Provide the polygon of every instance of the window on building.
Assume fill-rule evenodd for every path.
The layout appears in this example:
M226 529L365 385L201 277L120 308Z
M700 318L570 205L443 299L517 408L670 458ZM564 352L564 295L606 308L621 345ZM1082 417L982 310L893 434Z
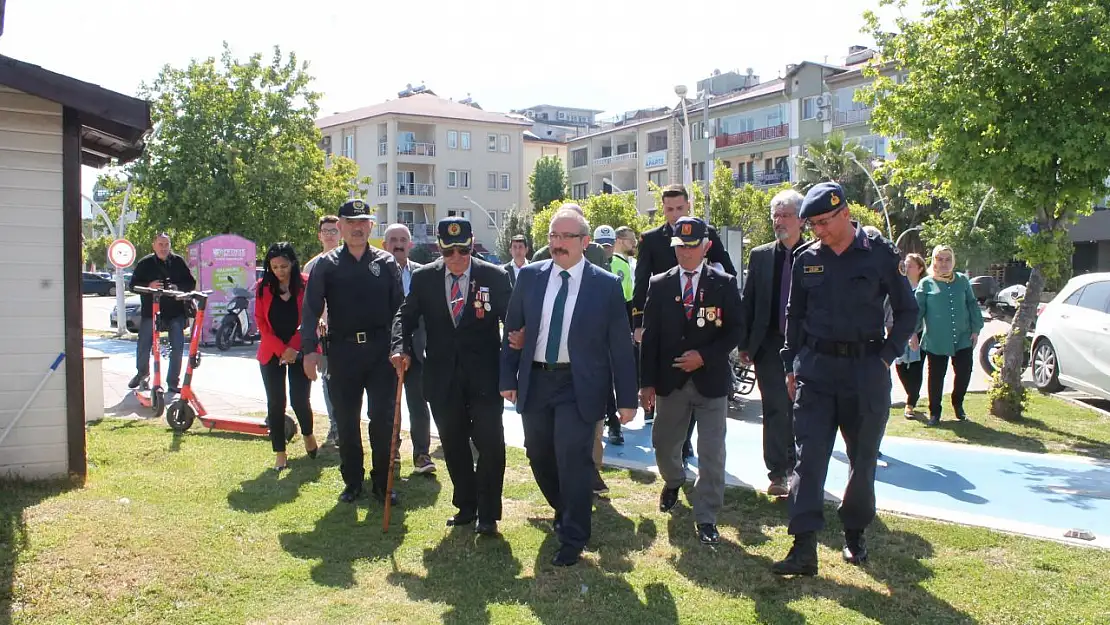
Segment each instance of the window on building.
M471 189L471 172L468 170L459 170L458 173L458 187L462 189Z
M488 134L487 139L488 145L487 150L491 152L496 152L498 148L498 136L495 134Z
M668 185L668 172L665 170L657 170L655 171L648 172L648 181L660 187Z
M496 172L488 172L488 176L487 185L488 190L497 190L498 176Z
M461 145L461 150L471 150L471 133L468 131L463 131L460 133Z
M448 209L447 214L448 217L457 217L468 220L470 219L470 209Z
M500 151L504 153L510 152L510 136L506 134L502 134L500 137Z
M572 154L572 167L585 167L588 163L588 152L587 148L581 148L573 151Z
M410 228L411 231L414 223L414 210L397 210L397 216L398 222L404 224Z
M493 212L486 214L487 223L487 227L494 230L498 228L496 217L497 212L493 210Z
M355 157L355 136L351 134L344 136L343 151L342 155L353 160Z
M458 174L457 170L447 170L447 188L457 188L458 178Z
M816 118L818 108L817 105L817 96L812 96L803 99L802 103L801 120L808 120Z
M458 145L458 132L455 130L449 130L447 133L447 143L449 149L457 149Z
M500 176L501 190L506 191L510 190L510 173L501 173Z
M653 152L667 149L667 132L663 131L648 135L648 152Z
M579 200L583 200L587 198L589 193L588 190L588 183L577 183L572 186L572 199Z

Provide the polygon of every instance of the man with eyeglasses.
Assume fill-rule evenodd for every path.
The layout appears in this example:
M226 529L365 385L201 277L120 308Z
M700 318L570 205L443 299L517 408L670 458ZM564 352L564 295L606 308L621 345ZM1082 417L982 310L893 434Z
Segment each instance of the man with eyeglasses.
M395 320L391 361L399 371L410 367L414 353L413 337L422 320L427 334L424 374L433 416L454 490L452 501L458 511L446 521L449 528L475 524L476 534L494 536L502 513L502 493L505 465L505 447L503 421L504 402L497 387L501 342L500 324L504 321L512 290L505 270L473 256L474 238L470 221L453 216L439 221L437 242L443 257L413 272L410 291ZM476 469L470 443L478 452Z
M611 271L609 259L600 245L591 240L585 249L584 255L587 260L597 266L607 271ZM552 255L550 245L543 247L536 251L531 260L534 263L552 259ZM571 210L584 217L584 213L582 209L578 204L572 203L565 203L560 206L560 210Z
M311 259L304 265L303 272L307 275L311 275L311 271L319 259L339 246L340 241L339 218L334 215L325 215L318 221L318 239L323 248L322 252ZM325 446L338 447L338 427L336 423L332 404L328 391L327 358L325 354L321 359L322 382L324 399L330 427L325 442ZM319 325L319 334L326 334L327 314L326 308L321 315Z
M798 458L790 489L790 518L788 530L795 540L786 558L772 565L771 572L781 575L817 575L818 567L816 533L824 527L824 492L829 462L838 430L845 440L850 469L849 478L838 512L846 536L842 556L847 563L860 564L868 559L863 533L875 516L874 481L879 444L889 413L891 384L890 365L902 353L917 322L918 308L907 279L899 272L900 254L890 241L867 233L852 221L842 188L837 183L820 183L808 190L799 212L815 234L815 241L802 246L794 255L784 346L781 353L787 372L786 386L793 403ZM884 300L889 297L894 323L886 332Z
M770 209L776 241L756 247L750 253L747 278L743 288L742 311L744 331L737 346L741 363L747 366L754 365L762 406L763 455L770 482L767 492L772 497L786 497L789 493L789 479L795 464L792 404L785 385L785 371L780 352L785 339L786 306L790 291L794 253L802 244L802 221L797 214L804 197L796 191L787 189L775 195L771 201Z
M350 199L339 208L339 224L344 244L321 257L312 268L304 297L301 332L306 377L313 381L317 378L320 358L315 349L319 343L318 322L326 306L328 314L329 391L339 431L340 468L345 487L339 498L341 502L352 503L362 496L365 473L360 414L363 395L369 392L374 409L369 426L372 493L383 504L387 496L396 504L396 493L387 491L397 378L389 359L394 317L404 298L400 270L392 255L369 245L368 239L374 223L370 205L360 199Z
M529 264L521 270L511 298L505 327L506 337L501 356L500 379L501 396L515 404L522 417L527 455L539 488L555 512L554 529L561 546L551 562L556 567L575 566L590 537L593 494L590 490L595 467L591 452L598 424L604 412L608 395L615 386L620 421L627 424L636 414L637 396L635 362L620 279L585 260L584 252L590 242L589 224L579 212L565 209L557 211L550 225L549 237L552 260ZM520 331L524 344L514 348L508 333Z

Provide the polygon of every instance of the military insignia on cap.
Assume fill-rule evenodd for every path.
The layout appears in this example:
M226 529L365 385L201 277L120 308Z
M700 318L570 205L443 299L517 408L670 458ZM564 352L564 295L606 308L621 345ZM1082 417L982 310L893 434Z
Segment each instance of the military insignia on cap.
M684 223L681 228L681 235L690 235L692 231L692 226L688 223Z
M838 206L840 202L840 198L834 193L829 196L830 197L829 201L831 206Z
M373 276L378 277L380 274L380 267L378 263L372 262L369 267L369 269Z
M355 200L353 203L353 207L356 209L363 209L364 205L363 201L359 200Z
M461 230L459 223L450 223L447 230L450 236L456 236L460 234Z

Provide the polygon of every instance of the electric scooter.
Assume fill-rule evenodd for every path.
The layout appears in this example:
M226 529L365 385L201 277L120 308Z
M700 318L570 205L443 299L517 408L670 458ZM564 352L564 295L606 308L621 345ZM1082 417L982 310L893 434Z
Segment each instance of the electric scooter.
M141 406L152 409L154 418L160 417L165 409L165 391L162 386L160 366L161 355L160 342L160 295L163 290L146 287L136 286L133 291L142 294L152 294L152 327L153 387L148 378L144 378L134 393Z
M169 425L175 432L182 433L189 429L197 418L208 429L229 431L269 437L269 427L265 419L234 418L228 417L210 417L191 386L195 369L200 365L201 355L199 350L200 332L193 332L190 342L188 363L178 398L170 404L166 413L166 418ZM212 291L198 291L186 292L168 291L164 293L186 302L196 307L195 328L202 328L208 299ZM286 442L290 442L297 432L296 421L285 414L285 424Z

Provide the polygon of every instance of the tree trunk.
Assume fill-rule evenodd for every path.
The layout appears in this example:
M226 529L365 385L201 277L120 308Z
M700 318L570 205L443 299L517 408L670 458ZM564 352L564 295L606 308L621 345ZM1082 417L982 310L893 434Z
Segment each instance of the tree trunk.
M1004 345L1002 367L992 380L991 397L991 413L1000 418L1008 420L1017 420L1023 417L1023 406L1026 390L1022 384L1026 346L1025 338L1033 324L1044 286L1044 277L1038 266L1033 266L1030 275L1025 296L1019 305L1016 315Z

